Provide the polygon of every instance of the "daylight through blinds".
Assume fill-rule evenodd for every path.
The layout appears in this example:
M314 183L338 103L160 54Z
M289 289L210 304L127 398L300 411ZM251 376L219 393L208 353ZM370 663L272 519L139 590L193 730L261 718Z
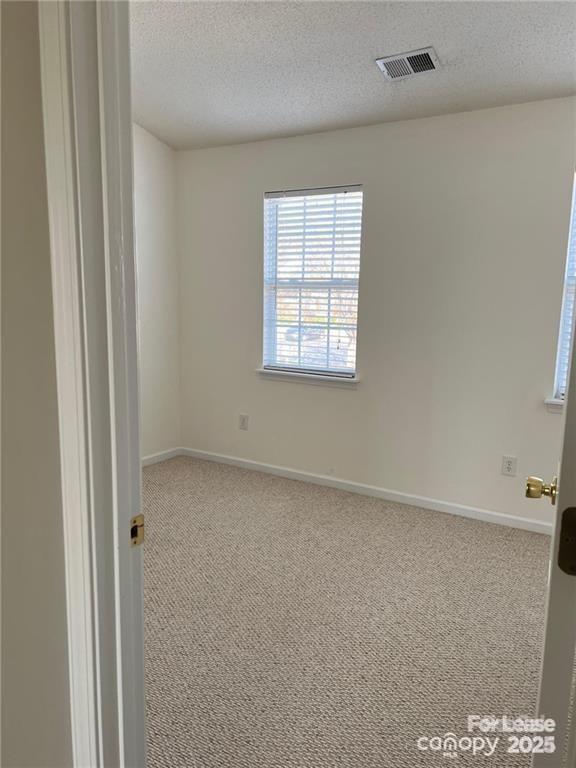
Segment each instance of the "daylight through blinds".
M266 195L264 205L264 368L270 368L353 377L356 369L357 316L363 194L360 186L325 190L306 190Z
M571 342L576 291L576 187L573 195L571 220L566 267L564 290L556 369L555 384L555 397L564 398L566 392L569 369Z

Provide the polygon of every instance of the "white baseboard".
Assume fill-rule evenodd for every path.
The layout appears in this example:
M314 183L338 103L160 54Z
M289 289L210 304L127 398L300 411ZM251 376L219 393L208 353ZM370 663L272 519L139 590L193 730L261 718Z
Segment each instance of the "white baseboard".
M484 509L408 494L374 486L342 479L331 476L321 475L246 459L194 449L181 447L143 458L143 465L153 464L177 456L186 456L236 466L243 468L267 473L278 476L312 483L385 500L482 521L549 535L553 533L553 524Z
M173 448L149 455L142 458L142 466L149 466L179 456L186 455L186 449L182 448Z

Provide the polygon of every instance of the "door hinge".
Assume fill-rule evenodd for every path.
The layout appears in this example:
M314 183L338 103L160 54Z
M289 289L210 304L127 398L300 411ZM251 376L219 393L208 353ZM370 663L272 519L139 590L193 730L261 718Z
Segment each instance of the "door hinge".
M145 523L143 514L139 514L131 518L130 527L130 537L132 546L137 546L143 544L145 533Z

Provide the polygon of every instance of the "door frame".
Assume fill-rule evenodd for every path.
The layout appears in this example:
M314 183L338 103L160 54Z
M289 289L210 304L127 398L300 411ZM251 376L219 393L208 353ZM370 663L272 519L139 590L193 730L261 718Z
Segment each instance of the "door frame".
M141 460L139 442L136 293L133 222L132 134L129 45L129 9L126 0L111 2L58 0L39 4L39 22L58 394L73 759L77 768L145 767L145 746L142 551L130 545L129 520L140 511ZM571 671L562 669L549 653L543 666L543 682L561 681L564 699L574 696ZM573 766L576 725L569 720L571 701L560 727L565 754L561 768ZM560 501L567 496L569 471L564 467ZM576 441L576 403L567 421ZM547 685L541 687L540 706L548 710ZM548 628L547 643L553 646L561 634ZM576 582L562 586L576 596ZM576 379L576 361L572 360L572 380ZM555 558L558 540L557 532L552 552ZM551 600L548 615L555 610Z
M538 716L552 717L555 721L555 737L556 751L552 757L542 754L533 755L532 768L540 768L549 765L551 760L561 758L560 768L576 767L576 724L574 716L576 705L576 578L574 574L569 575L559 567L558 561L562 532L561 522L564 511L576 505L576 473L574 467L576 460L576 314L572 320L571 348L568 370L568 384L563 406L564 418L561 461L558 472L558 494L555 512L555 524L551 542L544 638L538 697ZM573 227L576 184L572 183L571 214L568 230L568 241Z
M136 290L133 225L132 132L129 45L129 3L60 0L38 4L45 146L54 315L64 537L71 722L74 765L84 768L132 766L142 768L145 764L142 550L130 543L130 518L140 512L141 465L139 439L139 405L137 355Z

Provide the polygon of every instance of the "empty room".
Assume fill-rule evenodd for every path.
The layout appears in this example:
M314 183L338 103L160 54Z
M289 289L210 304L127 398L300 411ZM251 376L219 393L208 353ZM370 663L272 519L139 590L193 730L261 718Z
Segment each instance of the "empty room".
M575 127L575 6L567 3L278 2L135 3L131 9L135 220L140 349L141 451L143 459L145 668L148 765L208 768L369 768L444 764L448 757L485 759L490 765L523 766L553 750L554 734L538 732L518 746L506 733L475 729L470 717L527 717L537 710L544 651L546 600L558 465L561 455L576 270L576 235L570 236Z
M14 0L0 3L2 149L1 756L4 768L407 768L465 765L516 768L576 767L576 259L576 2L441 2L349 0L206 0L192 1Z

